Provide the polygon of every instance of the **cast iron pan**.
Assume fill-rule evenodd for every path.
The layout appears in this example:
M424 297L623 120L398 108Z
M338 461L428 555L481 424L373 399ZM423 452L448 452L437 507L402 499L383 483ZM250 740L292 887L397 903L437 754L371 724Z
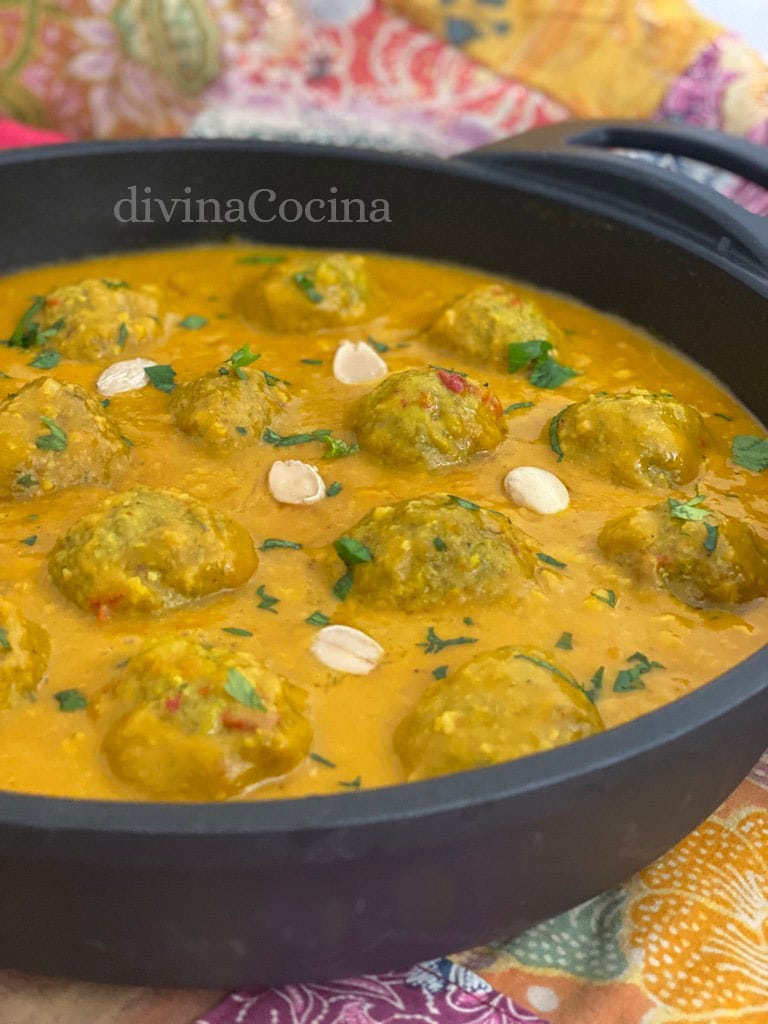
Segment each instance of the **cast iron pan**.
M768 647L710 684L658 712L569 747L495 767L405 786L283 802L174 805L89 802L0 793L0 965L101 981L176 986L254 986L396 968L517 932L621 882L691 831L738 785L768 743ZM768 420L765 347L768 336L768 227L709 190L674 174L608 151L612 146L646 148L703 158L768 186L768 157L763 149L702 131L620 124L568 125L449 162L312 146L204 140L85 144L0 154L0 270L109 251L219 240L231 231L266 242L391 251L471 264L554 288L634 321L676 345L719 376L764 421ZM250 224L118 223L112 210L132 184L171 199L189 185L197 197L244 197L260 186L302 200L331 194L389 201L390 223Z

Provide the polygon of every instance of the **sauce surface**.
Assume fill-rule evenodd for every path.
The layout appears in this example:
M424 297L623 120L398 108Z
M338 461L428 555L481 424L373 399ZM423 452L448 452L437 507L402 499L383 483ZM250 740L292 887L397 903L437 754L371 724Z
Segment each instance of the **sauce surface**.
M247 651L307 692L313 754L285 776L250 787L243 798L290 797L399 783L405 776L391 744L394 729L428 686L478 653L509 644L532 645L551 654L586 688L602 667L603 686L595 701L606 727L625 722L686 694L758 649L768 639L768 601L759 600L733 610L689 607L658 586L640 585L601 554L595 538L606 521L626 509L694 495L694 486L639 491L607 480L568 460L559 461L549 442L549 421L566 406L596 393L639 388L668 392L699 410L710 435L705 464L694 483L709 509L748 521L763 540L768 540L768 474L753 473L731 461L731 441L735 435L764 434L760 426L716 381L641 331L561 297L515 284L520 297L533 299L565 333L556 358L578 373L555 388L535 387L526 373L486 369L424 340L423 330L449 301L493 277L470 269L369 255L367 265L386 299L383 314L359 326L285 333L260 328L241 314L238 296L257 286L271 264L243 261L270 252L249 244L110 257L20 272L0 282L0 338L8 338L34 297L93 276L158 287L162 310L172 314L159 340L137 344L121 358L141 356L175 368L177 384L204 375L246 344L261 357L255 365L285 381L291 399L270 424L279 435L327 430L352 445L357 404L378 383L342 384L331 371L340 341L373 339L390 373L432 363L488 383L504 408L509 434L497 449L457 467L398 470L364 453L328 460L319 440L281 449L262 440L222 454L180 431L170 418L168 393L152 386L111 397L107 411L131 443L129 456L109 486L73 486L39 498L0 500L0 594L51 635L51 658L34 700L21 699L0 713L0 788L62 796L125 799L149 798L111 773L101 751L105 723L87 711L63 712L53 694L75 688L91 701L147 637L185 631L212 644ZM125 615L100 621L64 598L48 576L47 554L67 529L108 495L139 486L179 489L232 518L251 533L260 561L249 583L162 613ZM532 538L539 557L535 583L517 604L450 603L416 613L368 607L353 596L339 602L331 589L343 568L330 545L376 505L443 491L503 513ZM305 621L317 612L370 634L385 650L382 662L366 676L337 673L323 666L309 650L319 627ZM0 346L0 399L44 375L80 385L97 398L96 379L114 358L92 364L65 359L49 370L29 366L35 351ZM501 486L507 471L522 464L555 472L570 491L570 507L557 515L541 515L512 504ZM276 459L301 459L317 467L332 495L310 506L279 505L269 493L266 474ZM614 682L638 651L657 666L643 674L637 689L613 689ZM428 629L440 638L472 640L429 651ZM274 538L302 545L300 549L263 544Z

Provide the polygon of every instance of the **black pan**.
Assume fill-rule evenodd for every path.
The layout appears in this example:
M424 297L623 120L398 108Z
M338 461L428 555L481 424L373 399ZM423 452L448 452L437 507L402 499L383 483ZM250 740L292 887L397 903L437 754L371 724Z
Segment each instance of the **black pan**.
M201 987L253 986L395 968L515 933L625 880L698 825L743 778L768 743L768 646L703 688L663 709L586 741L509 764L405 786L291 801L179 805L90 802L0 793L0 965L108 982ZM608 152L608 146L636 146L703 158L768 186L768 155L755 146L700 131L622 124L565 126L458 160L442 161L309 146L230 141L166 141L76 145L0 154L0 270L118 250L217 240L232 232L266 242L380 250L459 262L530 280L626 317L676 345L722 379L764 421L768 420L768 226L705 188L667 171ZM301 201L333 195L387 200L391 220L381 223L185 223L180 220L122 224L113 209L133 186L161 197L242 197L262 187Z

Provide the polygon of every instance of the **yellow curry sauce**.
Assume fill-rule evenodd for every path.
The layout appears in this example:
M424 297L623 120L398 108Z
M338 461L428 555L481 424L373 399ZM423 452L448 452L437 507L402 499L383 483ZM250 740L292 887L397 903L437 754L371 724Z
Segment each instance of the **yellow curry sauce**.
M660 586L641 585L601 554L595 538L608 519L637 506L704 495L707 508L750 522L759 536L768 541L768 476L734 464L730 454L734 435L763 435L762 427L713 379L633 327L558 296L516 285L520 297L533 299L564 332L556 359L578 373L555 388L535 387L523 371L489 370L425 340L424 329L447 303L492 277L470 270L398 258L366 257L383 297L382 314L360 325L293 334L260 328L241 315L238 297L257 287L271 264L245 261L268 250L237 245L110 257L19 272L0 283L0 338L9 338L32 298L92 276L157 287L166 322L158 340L136 342L121 358L142 356L173 367L179 384L209 372L246 344L261 357L256 366L284 380L291 399L270 424L282 436L326 429L352 445L357 405L377 382L349 385L334 379L331 363L340 341L373 339L390 373L434 363L487 382L504 407L509 434L493 453L477 455L458 467L399 469L363 453L329 459L320 440L282 449L262 440L220 453L179 430L169 414L169 394L151 385L111 398L105 411L132 445L109 485L68 487L40 498L0 499L0 594L51 635L51 662L34 699L20 698L0 714L0 787L25 792L97 798L148 799L113 775L100 751L105 723L87 710L63 711L53 694L76 688L91 702L147 637L183 632L208 643L248 652L307 692L313 754L285 776L251 787L246 798L292 797L403 782L404 773L392 746L393 731L427 687L477 654L510 644L531 645L550 656L586 688L602 668L595 701L606 727L622 723L681 696L748 656L768 639L768 601L759 600L732 610L688 607ZM49 578L46 558L59 537L110 494L141 486L178 489L229 516L250 532L259 554L259 566L248 583L166 612L97 618L65 599ZM518 603L452 602L417 613L367 606L353 595L340 602L331 588L344 568L331 544L376 506L439 491L503 512L533 540L538 557L535 582ZM566 407L600 391L617 392L634 386L672 394L700 411L709 435L706 460L696 480L677 489L638 489L611 482L552 451L550 419ZM309 650L319 626L305 621L316 613L370 634L386 651L369 675L340 674L323 666ZM0 399L44 375L81 385L97 399L96 379L113 358L89 364L64 358L50 370L31 367L35 351L0 345ZM521 464L555 472L571 492L568 510L545 516L513 505L501 486L507 471ZM317 467L331 495L308 506L278 504L267 490L267 472L276 459L301 459ZM637 689L613 688L639 651L655 667L636 678ZM430 628L437 638L468 641L432 650L427 642ZM267 539L290 541L301 548L266 545Z

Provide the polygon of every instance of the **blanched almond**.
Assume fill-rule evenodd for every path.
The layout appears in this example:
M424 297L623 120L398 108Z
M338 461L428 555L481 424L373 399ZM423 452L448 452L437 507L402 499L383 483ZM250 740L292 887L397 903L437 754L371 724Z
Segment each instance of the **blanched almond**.
M563 511L568 508L570 500L568 490L558 477L548 471L533 466L520 466L509 471L504 480L504 490L508 497L517 504L541 514L551 514Z
M321 629L316 636L311 647L312 652L318 660L328 667L337 671L360 675L367 674L376 667L384 654L384 650L372 637L361 631L345 625L330 625Z
M333 363L333 373L336 379L345 384L357 384L376 379L385 375L388 371L387 364L371 346L365 342L342 341L336 351Z
M155 361L142 358L118 361L105 369L98 378L96 385L98 392L106 397L111 397L117 394L140 389L144 387L150 382L145 372L146 367L157 365Z
M315 467L298 460L275 461L270 468L268 476L268 485L271 494L278 502L297 505L312 504L324 499L326 489L324 481Z

